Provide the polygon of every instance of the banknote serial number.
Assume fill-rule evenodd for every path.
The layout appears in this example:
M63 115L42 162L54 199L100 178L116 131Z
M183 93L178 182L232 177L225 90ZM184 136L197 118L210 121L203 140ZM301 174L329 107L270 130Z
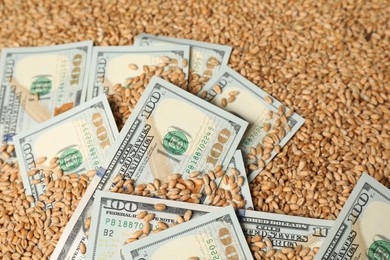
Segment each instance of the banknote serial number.
M243 146L247 147L251 145L255 140L259 140L260 136L264 133L263 129L265 124L270 122L270 120L266 120L261 124L257 125L255 129L252 131L251 131L250 135L246 138L245 138L243 142Z
M105 223L106 226L116 227L123 228L127 228L135 231L140 230L142 230L144 227L145 223L141 222L133 221L120 220L116 219L106 218ZM114 233L114 230L108 228L104 228L106 229L103 229L103 236L113 237ZM156 230L158 229L158 225L157 224L155 225L151 225L151 231ZM151 224L147 223L146 224L150 225Z
M89 154L90 159L94 168L97 168L99 165L100 164L97 152L95 147L94 144L93 138L89 128L88 124L84 122L81 125L82 130L85 140Z
M210 126L208 126L207 131L203 136L199 143L199 144L188 166L187 167L186 172L188 175L191 171L195 170L196 165L198 164L202 156L203 152L207 146L210 140L210 137L215 129L214 127Z
M125 219L125 221L114 219L107 218L105 221L106 226L107 225L119 227L128 228L141 229L144 227L144 223L140 222L126 221Z
M217 247L215 244L214 240L213 239L210 239L206 240L206 242L208 246L207 245L210 254L211 254L213 260L221 259L218 252Z

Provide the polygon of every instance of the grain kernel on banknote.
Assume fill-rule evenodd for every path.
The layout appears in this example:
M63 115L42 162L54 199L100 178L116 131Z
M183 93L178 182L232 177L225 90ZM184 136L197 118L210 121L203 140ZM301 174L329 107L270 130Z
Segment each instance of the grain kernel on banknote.
M151 227L150 223L146 222L144 222L144 226L142 230L142 231L145 236L149 235L150 231L151 231Z
M80 246L80 253L84 255L86 253L86 249L87 249L85 244L83 243L81 243Z
M167 207L166 205L162 203L157 203L159 204L155 204L154 207L156 210L161 211L165 210Z
M159 230L164 230L168 228L168 225L166 223L162 222L157 222L157 226Z
M228 102L227 103L227 99L226 98L222 98L221 101L221 105L222 107L226 107Z
M183 59L182 62L182 67L184 68L188 66L188 62L187 59Z
M130 243L138 240L138 238L133 238L132 237L128 238L125 242L125 244L129 244Z
M155 215L154 213L150 213L146 215L143 219L145 222L149 222L154 219Z
M135 64L129 64L128 66L130 70L138 70L138 66Z
M195 178L199 176L200 175L200 171L194 171L190 173L189 177L191 178Z
M222 94L222 90L220 86L219 85L215 85L213 89L214 89L214 91L218 94Z

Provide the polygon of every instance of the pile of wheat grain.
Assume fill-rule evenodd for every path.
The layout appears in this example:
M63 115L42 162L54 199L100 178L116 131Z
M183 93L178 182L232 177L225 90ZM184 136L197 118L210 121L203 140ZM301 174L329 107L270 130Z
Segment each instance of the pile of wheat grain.
M234 48L228 65L306 118L305 124L250 186L256 210L328 219L333 219L337 216L362 172L367 172L390 188L390 1L338 1L334 0L290 1L259 1L255 0L245 1L176 1L137 0L129 1L76 1L6 0L0 6L0 47L33 46L58 44L84 40L93 40L96 45L130 45L138 34L144 32L230 45ZM0 180L9 183L11 175ZM23 193L15 191L11 198ZM22 188L20 182L12 188Z

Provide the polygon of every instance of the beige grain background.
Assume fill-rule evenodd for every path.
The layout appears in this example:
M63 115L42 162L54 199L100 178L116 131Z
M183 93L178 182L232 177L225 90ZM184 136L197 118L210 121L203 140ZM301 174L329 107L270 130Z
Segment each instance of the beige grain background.
M93 40L96 45L131 45L137 35L144 32L230 45L234 48L228 65L288 106L293 108L307 120L295 136L251 185L254 203L257 210L328 219L335 219L362 172L367 172L390 188L390 1L351 1L254 1L137 1L0 1L0 47L38 46Z

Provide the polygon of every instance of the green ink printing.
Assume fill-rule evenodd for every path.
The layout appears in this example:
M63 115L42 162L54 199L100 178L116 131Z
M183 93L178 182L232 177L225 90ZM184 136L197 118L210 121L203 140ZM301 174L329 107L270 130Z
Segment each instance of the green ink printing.
M184 133L180 131L169 131L165 136L163 140L163 146L167 152L173 155L181 155L185 153L188 148L188 144L189 144L188 140Z
M64 151L59 158L59 165L61 169L65 172L71 172L76 170L82 163L82 155L80 151L76 149L72 149L72 148Z

